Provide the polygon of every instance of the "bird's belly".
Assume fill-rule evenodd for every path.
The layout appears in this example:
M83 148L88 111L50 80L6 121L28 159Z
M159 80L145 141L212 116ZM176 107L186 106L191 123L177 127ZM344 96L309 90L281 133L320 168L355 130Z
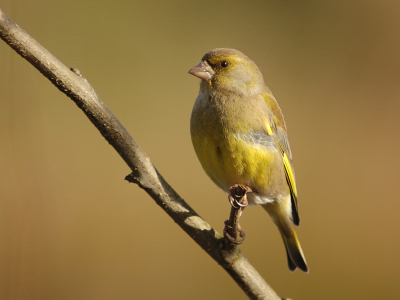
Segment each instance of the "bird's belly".
M279 201L281 197L286 196L289 192L285 177L281 155L275 147L252 143L232 136L231 138L221 139L216 139L204 137L197 141L193 140L197 155L207 175L224 191L229 192L229 188L236 184L241 184L255 189L255 192L248 195L249 204L265 204L275 201Z

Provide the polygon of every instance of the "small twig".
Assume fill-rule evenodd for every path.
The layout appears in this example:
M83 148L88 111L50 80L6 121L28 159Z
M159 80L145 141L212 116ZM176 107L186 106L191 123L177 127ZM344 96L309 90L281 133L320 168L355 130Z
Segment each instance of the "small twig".
M245 237L245 233L239 224L239 220L245 207L248 205L247 197L246 193L252 192L252 188L237 184L230 188L230 193L228 197L231 204L231 210L229 219L225 221L224 235L228 242L228 245L233 248L236 245L240 245L244 241ZM237 235L238 231L241 239L237 241Z

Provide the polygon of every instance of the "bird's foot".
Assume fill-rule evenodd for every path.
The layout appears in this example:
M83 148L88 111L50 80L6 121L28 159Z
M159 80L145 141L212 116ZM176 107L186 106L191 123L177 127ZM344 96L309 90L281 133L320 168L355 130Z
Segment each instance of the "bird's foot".
M231 211L229 220L225 221L225 226L223 232L224 236L230 245L239 245L244 241L245 237L245 233L239 224L239 220L244 208L248 206L248 202L246 194L250 192L257 192L256 189L246 186L239 184L235 184L229 188L229 194L228 198L231 205ZM237 240L237 232L241 238L240 240Z
M229 188L229 192L228 199L232 207L236 209L242 208L243 210L248 204L247 197L245 197L246 193L255 191L251 188L250 187L238 184L235 184Z

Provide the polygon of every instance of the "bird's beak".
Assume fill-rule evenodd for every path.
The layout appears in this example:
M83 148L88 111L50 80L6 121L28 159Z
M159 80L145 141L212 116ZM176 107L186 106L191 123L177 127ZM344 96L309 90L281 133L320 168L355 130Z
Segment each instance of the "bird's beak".
M208 81L212 80L214 76L215 72L214 71L209 64L205 61L201 61L201 62L189 70L188 73L193 75L203 80Z

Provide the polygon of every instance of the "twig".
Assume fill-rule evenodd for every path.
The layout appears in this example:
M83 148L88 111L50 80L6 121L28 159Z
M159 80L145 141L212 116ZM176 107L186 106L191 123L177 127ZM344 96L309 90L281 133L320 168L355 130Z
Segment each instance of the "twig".
M252 192L252 188L237 184L230 188L230 193L228 197L231 204L230 218L225 222L224 235L227 240L227 248L233 248L237 245L241 245L245 238L245 233L242 229L239 223L239 220L245 207L247 207L248 203L247 198L247 193ZM240 234L241 240L237 240L237 231Z
M132 173L127 178L130 182L134 182L144 189L167 214L198 244L219 264L223 267L251 299L280 299L259 274L241 254L237 248L234 258L229 254L229 259L221 249L223 238L184 201L160 175L147 156L118 120L101 100L85 78L75 69L70 70L3 13L0 8L0 37L19 54L36 68L46 77L61 91L74 101L96 127L107 141L111 144L131 169Z

